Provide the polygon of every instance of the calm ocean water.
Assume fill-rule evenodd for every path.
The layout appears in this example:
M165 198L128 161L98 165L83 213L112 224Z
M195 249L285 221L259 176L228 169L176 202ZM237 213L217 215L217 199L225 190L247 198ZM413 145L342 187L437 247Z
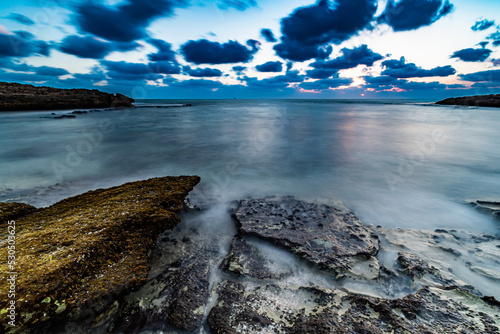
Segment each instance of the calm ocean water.
M500 198L500 110L481 108L475 109L375 101L358 102L352 101L255 100L249 101L228 100L224 101L179 101L193 103L191 107L169 108L144 107L133 109L87 113L72 119L41 118L50 115L51 111L0 113L0 201L19 201L41 206L49 205L65 197L93 189L156 176L198 174L203 180L192 196L199 202L224 205L247 196L290 195L309 200L342 199L365 223L393 227L431 228L442 227L464 228L468 230L498 232L497 223L462 204L462 200L480 198ZM157 104L172 101L148 101ZM55 111L62 115L69 111Z

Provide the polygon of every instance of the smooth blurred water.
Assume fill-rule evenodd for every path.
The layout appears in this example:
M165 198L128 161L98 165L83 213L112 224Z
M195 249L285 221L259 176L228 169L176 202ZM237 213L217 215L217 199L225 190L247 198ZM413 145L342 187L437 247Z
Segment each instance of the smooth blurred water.
M93 189L156 176L198 174L203 180L192 195L200 202L223 205L246 196L293 195L302 199L324 201L335 198L343 200L365 223L393 227L430 228L443 227L463 228L475 231L498 232L497 223L462 204L462 200L478 198L500 198L500 110L481 108L474 109L412 104L394 104L372 101L362 103L331 101L278 100L274 101L254 100L250 101L229 100L225 101L179 101L194 103L191 107L169 108L142 108L88 113L73 119L40 118L52 112L21 112L0 114L0 201L19 201L41 206L49 205L65 197Z

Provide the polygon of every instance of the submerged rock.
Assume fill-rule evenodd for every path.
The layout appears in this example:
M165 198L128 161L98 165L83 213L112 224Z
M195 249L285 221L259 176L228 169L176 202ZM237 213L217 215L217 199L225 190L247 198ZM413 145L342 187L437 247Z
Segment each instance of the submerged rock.
M208 323L212 332L217 333L387 333L498 333L500 329L500 307L460 289L421 288L417 293L408 295L402 298L391 300L355 294L340 289L328 290L311 287L281 287L275 284L255 285L224 281L218 287L219 301L212 309L208 318Z
M8 272L18 270L16 281L16 294L17 308L16 327L10 327L6 322L6 317L2 316L0 321L3 331L28 333L65 332L64 328L56 327L59 321L74 321L84 327L97 326L106 318L115 301L126 293L138 288L146 282L149 268L149 256L158 235L164 230L173 228L179 221L176 212L183 208L183 201L186 195L200 180L196 175L158 178L134 182L107 189L99 189L66 199L46 208L35 210L31 207L20 204L2 204L2 213L9 212L15 218L16 240L16 268L9 268L6 255L0 258L0 270L3 276ZM6 311L9 301L6 290L2 289L0 293L0 310L3 315ZM7 212L4 207L11 207Z
M279 199L250 199L241 201L234 215L237 221L239 233L243 235L251 235L271 242L290 251L294 254L326 270L334 272L336 277L340 278L349 275L357 275L372 279L378 277L379 265L376 255L379 249L379 239L372 229L362 224L354 214L342 208L337 208L329 205L308 203L291 198L286 197Z
M37 110L50 110L61 109L84 108L131 107L134 100L121 94L109 94L98 90L80 89L60 89L48 87L43 87L13 83L0 82L0 111ZM75 117L75 115L65 115L65 117Z

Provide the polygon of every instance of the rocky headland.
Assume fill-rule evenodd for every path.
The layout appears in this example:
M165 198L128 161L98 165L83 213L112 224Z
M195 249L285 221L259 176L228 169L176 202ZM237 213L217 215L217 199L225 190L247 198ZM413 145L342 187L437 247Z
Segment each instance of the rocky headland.
M123 107L131 107L134 100L122 94L113 94L102 92L98 90L80 89L62 89L13 83L0 82L0 111L17 111L40 110L52 110L81 108L85 109L96 108Z
M436 104L441 105L449 105L466 106L489 107L493 107L500 108L500 94L493 94L489 95L482 95L461 97L453 98L449 98L436 102Z
M19 269L18 286L19 327L10 332L43 333L138 333L146 330L159 330L169 333L197 333L201 331L219 333L500 333L500 304L488 287L500 280L497 264L500 257L500 236L443 229L432 231L406 229L390 229L365 225L339 201L312 203L289 197L250 198L235 203L232 213L234 229L228 236L205 232L216 225L202 226L205 210L187 204L183 197L199 182L199 177L169 177L129 183L118 187L98 190L64 200L48 208L39 209L23 204L12 203L0 205L0 219L16 221ZM6 312L6 293L3 289L0 294L2 318ZM461 279L465 270L471 275L474 286ZM181 208L182 224L176 214ZM3 274L8 264L1 262Z

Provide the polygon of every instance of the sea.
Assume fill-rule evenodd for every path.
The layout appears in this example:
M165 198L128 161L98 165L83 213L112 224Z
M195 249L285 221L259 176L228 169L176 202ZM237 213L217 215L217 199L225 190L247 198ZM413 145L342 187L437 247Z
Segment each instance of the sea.
M135 108L91 111L73 118L53 118L73 111L4 112L0 114L0 201L28 203L37 206L47 206L67 197L93 189L118 185L125 182L170 175L198 175L203 179L192 196L208 205L225 206L234 201L250 197L288 195L307 200L341 199L365 224L395 228L413 228L420 229L453 228L492 233L498 233L498 223L463 203L469 199L500 199L500 111L496 109L443 106L417 101L376 100L193 100L189 101L151 100L138 101Z

